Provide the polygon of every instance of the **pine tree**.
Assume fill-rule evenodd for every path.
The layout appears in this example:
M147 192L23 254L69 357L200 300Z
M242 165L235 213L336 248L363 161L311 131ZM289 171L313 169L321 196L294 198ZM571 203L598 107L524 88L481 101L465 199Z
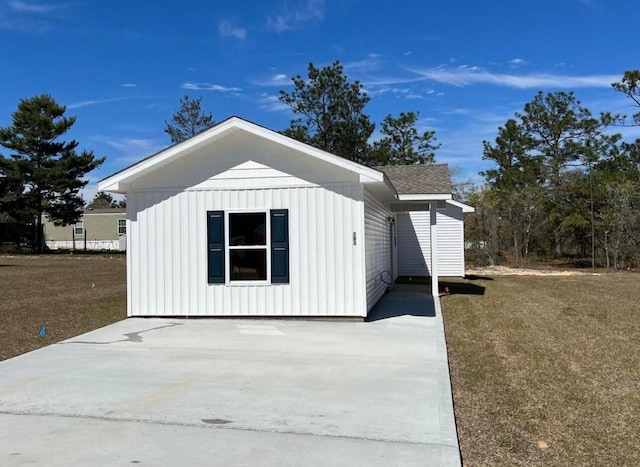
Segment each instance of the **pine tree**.
M215 122L211 113L206 113L202 110L201 105L202 97L195 99L191 99L186 94L180 101L180 107L172 117L171 122L165 122L166 126L164 131L170 136L171 142L175 144L184 141L213 126Z
M369 116L364 113L364 109L370 98L364 91L360 82L349 82L340 63L336 60L332 65L317 69L312 63L308 64L308 78L298 75L292 79L295 89L290 93L280 90L280 100L291 108L292 112L300 117L290 121L290 127L283 132L287 136L353 161L362 163L367 161L369 150L368 140L374 129L374 124L370 122Z
M37 225L35 243L38 252L42 252L43 247L42 234L42 216L45 211L55 225L68 225L74 223L80 218L84 202L79 192L88 182L83 179L86 174L104 163L104 158L97 159L91 151L76 152L79 142L72 140L67 142L60 139L75 123L76 117L64 117L66 107L58 104L48 93L19 101L17 110L12 114L12 126L0 128L0 145L11 151L8 157L0 156L0 171L6 179L5 183L14 188L13 199L10 204L14 217L23 221L34 220Z

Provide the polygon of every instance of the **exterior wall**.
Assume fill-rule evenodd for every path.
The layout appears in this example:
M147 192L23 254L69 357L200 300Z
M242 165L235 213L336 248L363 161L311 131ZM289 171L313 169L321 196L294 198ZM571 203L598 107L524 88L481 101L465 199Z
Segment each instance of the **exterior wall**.
M86 248L94 250L102 249L115 250L120 250L120 236L118 233L118 219L126 219L126 212L118 212L116 213L85 213L82 217L87 240ZM84 248L84 233L80 234L74 234L74 225L64 226L56 226L45 216L43 221L45 240L48 247L52 249L72 249L74 236L77 250Z
M398 251L398 271L400 276L428 276L430 264L430 216L429 211L414 211L397 215ZM464 239L463 214L461 209L449 206L444 210L437 212L438 244L438 276L464 276Z
M388 286L383 279L383 273L387 281L392 282L393 271L392 262L391 225L388 219L394 215L370 193L365 188L364 195L364 209L366 268L366 285L367 309L370 310L385 292Z
M363 187L356 183L344 183L317 185L257 163L239 165L189 188L178 190L151 190L131 191L127 194L128 226L128 312L130 316L257 316L366 316L366 298L364 294L364 245L360 242L354 246L352 240L354 231L357 238L363 238ZM289 209L290 284L207 284L207 210L248 210ZM251 188L238 186L250 182Z

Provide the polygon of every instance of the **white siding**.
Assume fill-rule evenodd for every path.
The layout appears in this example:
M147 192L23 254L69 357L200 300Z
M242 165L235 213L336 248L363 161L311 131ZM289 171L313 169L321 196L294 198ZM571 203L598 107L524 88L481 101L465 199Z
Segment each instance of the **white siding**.
M430 264L430 222L429 211L415 211L397 215L398 253L398 273L402 276L428 276ZM464 246L463 215L462 210L456 207L449 206L444 210L438 211L437 216L438 242L438 275L443 276L464 276Z
M363 205L363 187L357 183L340 183L323 186L307 183L285 173L275 173L268 167L249 165L236 169L252 171L251 177L235 177L232 173L216 174L187 189L130 191L127 196L128 220L128 262L129 316L256 316L365 316L367 311L364 293L364 247L352 245L353 231L358 238L364 238L362 217ZM206 213L211 210L276 209L289 209L290 284L207 284L207 238ZM251 180L252 188L238 186L239 178Z
M385 292L387 285L382 278L384 273L389 282L392 276L391 237L389 218L394 216L386 207L376 200L372 194L365 190L364 211L365 237L366 275L366 285L367 309L370 310Z

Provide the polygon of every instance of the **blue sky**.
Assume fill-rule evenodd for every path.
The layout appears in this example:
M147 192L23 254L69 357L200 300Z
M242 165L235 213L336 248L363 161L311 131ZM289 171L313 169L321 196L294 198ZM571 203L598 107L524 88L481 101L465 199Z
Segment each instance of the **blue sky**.
M637 28L640 16L636 0L501 0L471 1L274 0L225 2L158 0L154 2L85 0L0 0L0 84L0 126L8 126L19 99L47 92L79 119L70 134L85 148L107 158L105 164L90 175L86 198L92 198L96 181L170 144L163 130L184 94L203 98L203 105L218 121L234 114L278 131L287 127L292 115L277 99L279 89L291 90L290 76L305 73L309 61L321 67L339 59L348 78L360 80L372 98L366 110L378 125L386 115L412 110L420 112L419 128L434 130L441 145L436 161L456 167L460 177L482 181L477 172L489 166L482 158L482 140L494 140L498 128L539 91L571 91L596 114L605 110L632 114L631 102L611 89L610 83L620 79L625 70L640 68ZM640 137L638 128L626 130L626 138Z

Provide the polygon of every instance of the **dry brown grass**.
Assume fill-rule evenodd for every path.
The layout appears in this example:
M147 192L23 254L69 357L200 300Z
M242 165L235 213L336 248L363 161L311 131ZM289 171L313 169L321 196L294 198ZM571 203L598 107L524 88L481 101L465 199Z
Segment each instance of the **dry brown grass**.
M442 299L458 429L464 464L468 466L487 465L640 465L640 274L623 273L594 276L552 277L509 276L448 282L452 295Z
M48 255L44 256L0 256L0 361L40 347L54 343L117 321L126 317L125 257L121 255L107 256ZM38 334L44 326L48 330L43 338Z

